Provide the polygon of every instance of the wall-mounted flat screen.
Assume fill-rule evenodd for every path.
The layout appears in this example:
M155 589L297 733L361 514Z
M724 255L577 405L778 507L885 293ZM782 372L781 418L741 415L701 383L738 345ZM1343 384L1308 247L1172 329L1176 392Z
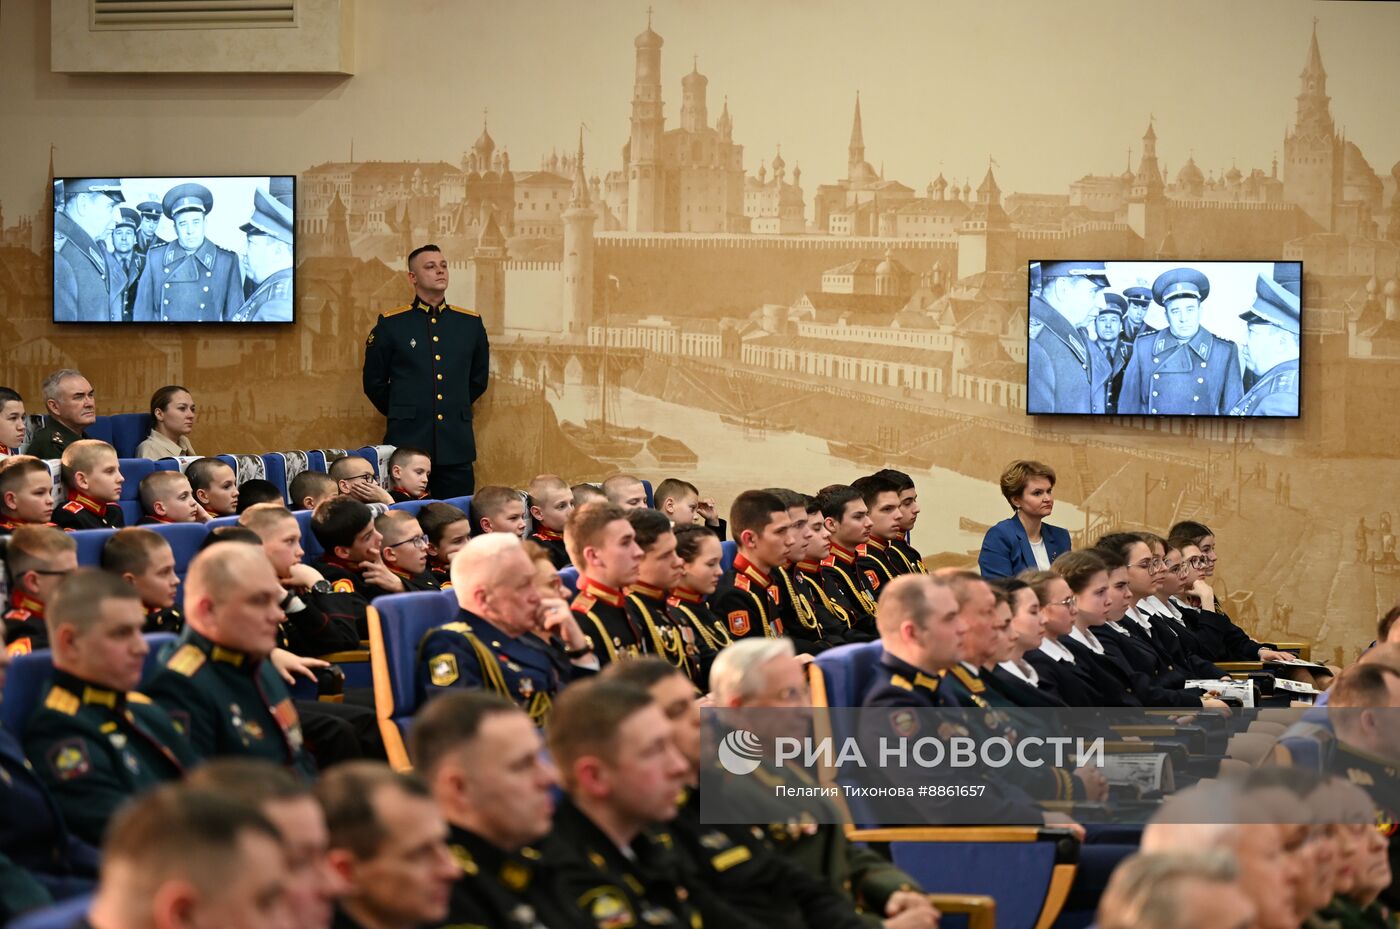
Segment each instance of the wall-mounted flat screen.
M123 178L64 177L54 180L53 320L60 323L135 324L291 323L294 319L295 185L292 175L260 176L129 177Z
M1030 262L1028 303L1027 412L1031 414L1299 417L1302 262L1279 261L1189 261L1045 260Z

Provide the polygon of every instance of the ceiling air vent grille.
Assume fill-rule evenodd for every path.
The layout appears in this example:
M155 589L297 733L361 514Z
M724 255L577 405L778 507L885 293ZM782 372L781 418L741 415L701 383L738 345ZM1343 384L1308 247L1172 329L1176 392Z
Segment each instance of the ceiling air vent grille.
M263 27L296 27L298 0L91 0L93 29L102 30L145 30L254 28Z

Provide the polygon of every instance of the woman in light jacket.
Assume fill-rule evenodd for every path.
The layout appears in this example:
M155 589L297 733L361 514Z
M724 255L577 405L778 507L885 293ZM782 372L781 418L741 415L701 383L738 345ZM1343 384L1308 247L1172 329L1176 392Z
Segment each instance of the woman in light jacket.
M980 572L986 578L1012 577L1026 570L1048 570L1051 562L1072 548L1068 530L1042 522L1054 509L1053 489L1056 479L1054 469L1038 461L1016 460L1004 470L1000 478L1001 491L1014 511L1012 516L990 527L984 538L978 560Z
M154 460L169 457L187 457L196 455L189 438L196 421L196 407L192 395L186 388L176 385L170 385L158 389L151 398L150 411L153 426L149 436L137 447L136 457Z

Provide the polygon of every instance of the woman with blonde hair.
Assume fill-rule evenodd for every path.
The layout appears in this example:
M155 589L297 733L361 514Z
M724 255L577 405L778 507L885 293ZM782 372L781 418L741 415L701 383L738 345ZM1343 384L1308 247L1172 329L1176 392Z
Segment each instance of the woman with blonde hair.
M1034 460L1016 460L1006 467L1000 478L1001 491L1013 510L1013 515L989 528L984 538L978 560L979 572L987 579L1013 577L1027 570L1048 570L1056 558L1070 550L1071 542L1068 531L1042 522L1053 511L1056 474L1050 466Z

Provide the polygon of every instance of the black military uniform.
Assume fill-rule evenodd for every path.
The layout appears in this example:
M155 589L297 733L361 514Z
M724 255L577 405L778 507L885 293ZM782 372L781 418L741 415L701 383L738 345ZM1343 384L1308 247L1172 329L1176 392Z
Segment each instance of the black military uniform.
M572 610L579 616L578 621L582 630L594 644L600 663L604 666L620 658L624 659L651 652L651 643L645 632L635 624L627 612L623 593L593 580L582 574L579 579L579 592L570 605Z
M692 679L702 692L709 692L708 675L716 655L732 641L725 623L712 612L704 597L682 586L671 590L666 601L672 619L678 623L688 626L694 636L700 655L700 677Z
M439 581L429 569L417 574L411 574L392 566L386 566L391 574L399 578L403 585L403 592L411 592L434 591L441 589ZM371 602L378 597L401 592L389 590L362 580L361 586L365 593L367 599Z
M462 873L453 886L446 925L474 929L584 929L592 924L554 893L555 876L539 850L531 845L509 852L467 830L452 824L448 846Z
M362 640L357 624L366 616L363 603L355 594L335 593L328 582L320 580L309 589L288 590L282 602L285 619L279 625L278 646L299 656L317 657L337 652L357 650Z
M1257 295L1253 308L1241 314L1248 326L1273 326L1300 337L1300 283L1294 270L1298 266L1291 264L1275 264L1275 278L1258 275L1256 289ZM1296 416L1299 412L1299 358L1295 356L1276 363L1266 371L1228 411L1229 415L1246 416Z
M473 493L476 451L471 406L487 389L489 374L489 343L482 320L477 312L445 303L434 308L419 298L410 304L380 315L366 342L362 390L387 421L384 444L428 449L432 459L431 492L437 500Z
M742 553L736 556L732 568L725 573L711 599L713 610L725 623L733 640L751 637L773 638L783 636L786 632L781 616L782 592L769 575L756 568Z
M1134 342L1132 356L1123 375L1118 412L1125 415L1156 414L1216 415L1226 413L1240 400L1243 392L1238 346L1199 325L1189 338L1179 339L1168 330L1143 332ZM1161 274L1153 284L1154 299L1165 308L1177 299L1192 299L1199 305L1209 296L1210 286L1206 276L1191 268L1177 268Z
M653 652L686 674L698 688L707 677L709 664L713 662L714 652L689 623L676 621L669 608L667 592L641 583L629 586L626 597L626 606L629 616L637 627L645 632Z
M76 491L69 491L69 502L54 509L53 518L58 528L68 531L109 528L121 528L125 526L124 514L119 505L115 503L101 503Z
M306 750L299 716L285 685L269 660L219 646L187 626L173 647L163 655L161 665L148 682L145 691L168 711L175 724L187 733L196 751L204 758L239 754L260 757L295 768L308 776L314 775L314 766Z
M147 608L146 619L143 629L143 633L180 633L184 627L184 618L182 612L174 606L165 608Z
M49 647L48 632L44 616L44 604L30 597L20 590L11 590L11 607L4 615L4 642L7 653L14 656Z
M452 589L450 566L446 566L435 562L430 562L428 568L428 573L432 575L440 590L447 590Z
M823 587L822 566L816 562L801 561L797 564L793 574L797 588L811 606L828 639L845 643L871 641L874 637L871 633L855 629L851 625L851 613L832 598Z
M85 432L76 433L52 416L46 416L42 427L37 430L26 448L25 453L44 460L56 460L61 459L63 452L69 444L88 437Z
M41 524L15 520L0 517L0 538L10 535L14 530L23 526L27 526L42 525L50 527L57 528L55 523L51 522Z
M326 552L321 558L311 562L311 566L319 572L331 588L324 596L335 598L325 604L333 613L349 616L353 619L357 633L361 639L367 639L369 634L367 614L371 598L371 587L365 583L361 574L355 567Z
M462 609L458 620L428 630L418 647L419 663L418 687L421 698L428 699L459 688L490 690L517 703L539 727L546 723L555 697L561 688L575 678L591 674L591 670L579 669L556 660L542 640L528 635L509 637L488 620Z
M817 614L814 606L796 580L797 569L792 566L777 566L770 571L771 584L779 590L778 614L785 632L793 640L796 651L801 654L818 654L836 645L846 643L837 630L824 626Z
M290 266L274 272L261 281L229 319L235 322L291 322L293 318L293 270ZM290 248L293 243L293 204L283 202L258 188L254 193L252 217L239 228L249 236L267 236L283 242Z
M899 530L897 534L888 544L888 555L892 562L899 560L908 568L902 573L909 573L928 574L927 569L923 562L923 555L908 542L906 534L903 530Z
M877 601L885 585L903 572L897 569L897 565L891 561L887 542L872 536L857 549L856 569L865 576L871 596Z
M528 538L548 551L552 565L558 570L570 566L571 562L561 534L540 525Z
M147 262L137 287L132 318L142 322L210 322L231 321L244 300L242 274L239 257L233 252L216 245L207 237L191 252L177 240L152 247L147 253ZM193 209L207 215L213 208L213 194L203 185L189 183L178 185L167 192L162 201L163 213L174 221L179 214Z
M555 893L588 919L587 925L602 929L643 926L665 929L703 929L706 921L690 899L696 888L686 885L685 861L675 850L642 834L633 842L628 856L566 797L555 813L553 831L542 844L543 857L555 874Z
M395 485L389 489L390 496L396 503L422 499L427 499L427 492L420 494L412 494L399 486Z
M93 685L69 673L55 670L28 725L24 741L26 753L37 762L38 773L58 802L67 823L78 836L94 844L100 843L105 825L118 807L135 795L163 782L178 779L199 761L186 737L177 731L168 714L140 692L125 693Z
M851 628L873 638L879 636L875 621L876 604L868 589L868 578L856 569L856 554L832 542L831 552L821 563L822 585L829 598L847 614Z

